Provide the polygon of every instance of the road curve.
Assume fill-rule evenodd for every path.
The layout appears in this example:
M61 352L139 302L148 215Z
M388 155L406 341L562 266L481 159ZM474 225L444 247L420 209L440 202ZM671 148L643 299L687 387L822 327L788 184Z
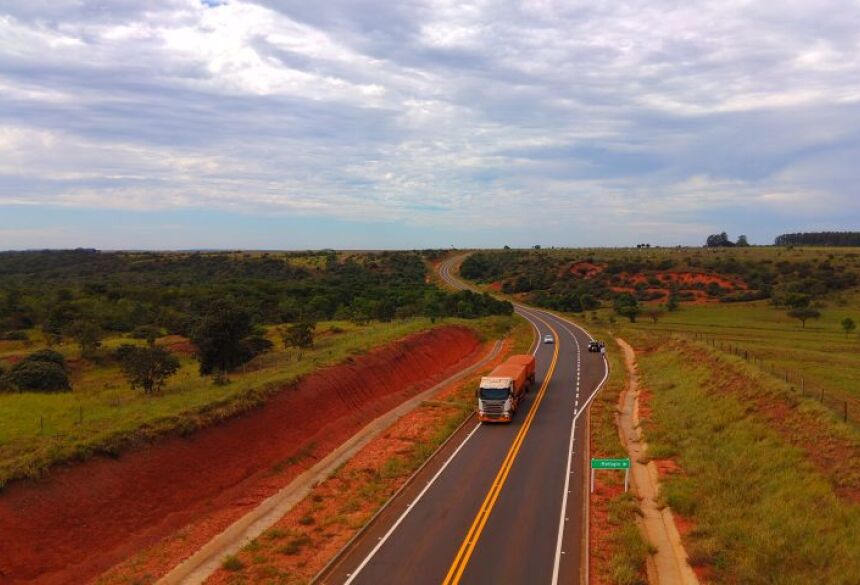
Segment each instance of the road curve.
M586 352L589 335L573 324L549 312L517 304L515 311L532 323L541 339L548 333L556 339L554 344L539 343L534 349L537 362L537 382L510 425L492 425L473 422L466 425L378 517L365 533L318 578L318 583L355 585L402 584L530 584L581 583L585 550L583 511L585 502L586 424L582 414L607 375L606 363L599 355ZM451 273L458 257L441 263L438 274L454 288L470 288Z

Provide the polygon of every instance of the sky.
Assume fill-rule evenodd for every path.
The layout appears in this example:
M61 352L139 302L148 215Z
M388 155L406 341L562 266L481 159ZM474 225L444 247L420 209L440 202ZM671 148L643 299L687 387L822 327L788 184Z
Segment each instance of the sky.
M256 249L595 246L702 244L709 233L746 234L752 243L767 244L783 232L860 229L860 0L670 0L379 1L359 0L159 0L0 0L0 249L91 247L103 249L252 248Z

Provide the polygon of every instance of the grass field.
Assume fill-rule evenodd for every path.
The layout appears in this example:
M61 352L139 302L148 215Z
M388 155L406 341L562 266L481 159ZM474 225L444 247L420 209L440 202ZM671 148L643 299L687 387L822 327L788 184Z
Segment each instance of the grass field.
M274 351L258 357L244 368L230 375L230 384L215 386L211 378L199 376L195 360L184 355L180 372L169 381L163 395L150 397L129 388L116 365L101 366L83 361L73 362L73 392L52 394L26 393L0 395L0 486L15 477L35 476L55 462L85 457L94 452L118 453L132 442L176 430L186 432L211 423L260 403L273 391L320 367L340 362L348 356L359 354L390 341L436 326L457 324L475 328L483 338L498 338L505 334L515 322L513 317L491 317L478 320L445 319L432 323L427 319L415 319L359 326L349 322L327 322L319 324L315 348L304 351L300 361L294 351L285 351L273 329L268 333L275 343ZM18 342L0 342L0 357L31 352L39 348L39 343L25 348ZM115 337L104 342L107 349L129 340ZM71 346L55 347L71 358L77 354Z
M694 360L675 345L662 346L658 343L640 354L639 364L645 386L653 393L651 419L643 425L654 457L675 459L682 471L664 479L665 502L694 525L685 540L692 563L704 569L710 583L847 585L860 582L860 507L834 492L834 479L796 437L804 432L803 425L780 432L772 420L750 403L785 404L789 415L826 430L820 441L858 441L856 433L834 421L813 402L793 406L793 395L762 376L749 363L727 356L718 359ZM639 334L638 345L650 343ZM844 465L857 465L849 459Z

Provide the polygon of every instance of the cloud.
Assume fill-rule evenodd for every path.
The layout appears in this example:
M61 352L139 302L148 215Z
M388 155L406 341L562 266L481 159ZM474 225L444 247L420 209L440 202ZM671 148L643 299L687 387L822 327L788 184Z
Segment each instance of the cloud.
M474 231L545 229L559 243L631 243L647 236L698 242L697 232L756 222L760 241L781 229L775 218L793 226L860 219L856 193L860 167L852 163L860 149L860 11L859 2L798 0L779 8L738 0L714 2L623 1L608 3L557 1L496 2L331 0L326 2L169 0L161 3L0 2L0 204L138 210L220 209L231 213L403 223L428 232L458 230L466 245Z

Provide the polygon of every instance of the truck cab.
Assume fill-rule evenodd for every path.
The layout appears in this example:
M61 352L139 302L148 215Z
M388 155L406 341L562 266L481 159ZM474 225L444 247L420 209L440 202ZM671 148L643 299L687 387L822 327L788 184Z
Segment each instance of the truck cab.
M510 377L483 377L478 391L478 410L479 420L486 422L510 422L516 409L517 403L514 396L514 379Z
M517 355L511 357L504 363L497 366L486 376L481 378L481 382L477 391L478 402L477 407L479 420L483 422L510 422L526 392L534 381L535 375L535 358L531 355Z

